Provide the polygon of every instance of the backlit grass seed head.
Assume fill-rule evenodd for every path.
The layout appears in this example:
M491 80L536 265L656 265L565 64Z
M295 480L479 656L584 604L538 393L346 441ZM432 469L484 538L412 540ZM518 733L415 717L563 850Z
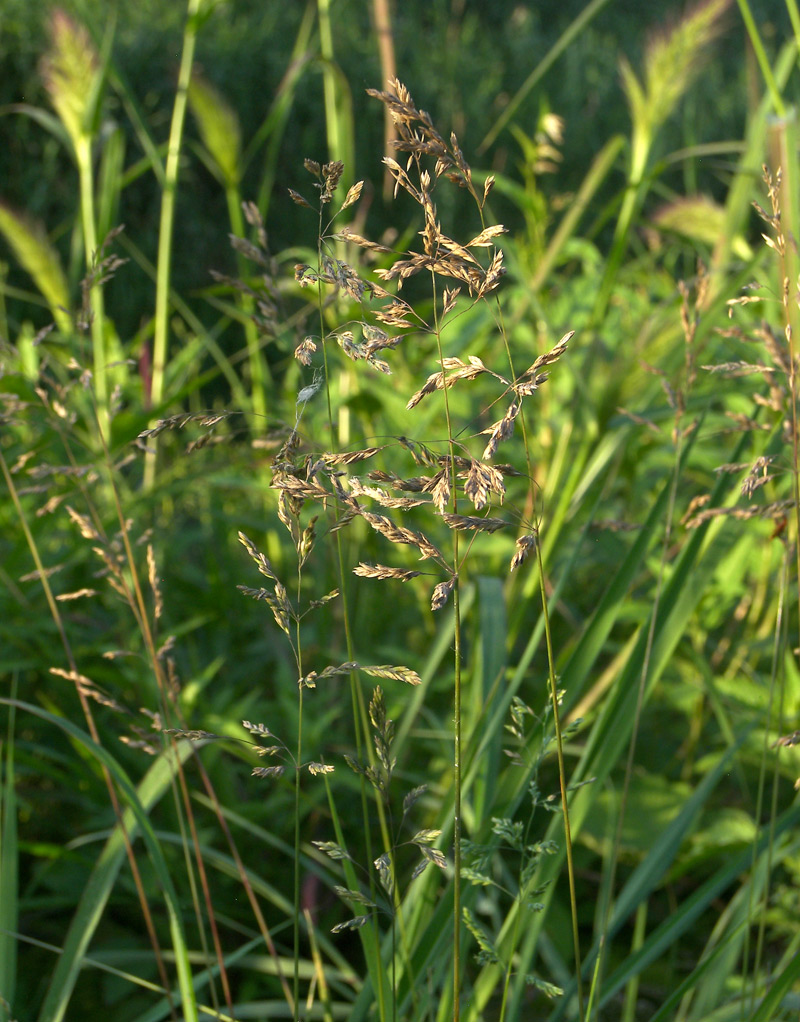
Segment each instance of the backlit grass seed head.
M654 134L670 115L681 98L691 86L702 68L707 49L720 33L723 26L723 16L731 0L706 0L688 11L670 30L652 36L645 55L643 78L639 80L627 60L623 58L620 62L622 81L630 109L634 129L633 150L635 176L642 172L647 151Z
M68 312L70 305L69 286L57 251L51 244L42 224L0 202L0 230L20 264L31 277L46 299L59 330L66 334L71 333L72 326Z
M99 60L88 31L62 10L57 9L52 12L49 28L52 45L40 62L40 72L51 101L73 144L77 148L80 141L91 134L90 120L92 116L99 72Z

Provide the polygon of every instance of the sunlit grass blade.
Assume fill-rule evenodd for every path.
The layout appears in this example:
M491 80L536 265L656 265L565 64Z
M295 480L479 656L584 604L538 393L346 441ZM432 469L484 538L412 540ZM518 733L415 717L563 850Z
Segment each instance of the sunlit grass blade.
M464 729L469 736L468 747L473 748L480 744L481 767L474 784L472 799L476 820L485 822L492 802L501 761L501 747L502 733L498 727L490 731L486 725L496 705L505 701L501 694L502 680L505 674L507 659L507 627L505 603L502 585L499 579L483 576L477 580L481 671L476 671L472 683L467 710L468 718Z
M682 844L688 837L699 815L744 741L743 735L737 745L728 748L715 765L700 782L675 817L660 833L650 852L637 867L615 900L607 932L597 935L594 945L586 958L585 967L587 979L591 974L595 957L599 952L600 942L610 940L640 904L645 903L658 884L662 882L672 866ZM551 1015L553 1022L564 1017L569 991L563 1002ZM592 995L602 1001L604 991L594 990Z
M606 1003L627 983L631 976L641 972L648 964L655 961L680 939L713 903L715 899L749 869L752 857L752 850L747 848L730 858L709 878L680 903L677 909L649 935L640 951L625 961L607 980L601 1004ZM764 832L755 847L758 855L764 854L770 841L778 838L791 828L796 827L800 816L800 807L792 807L775 820L774 833ZM765 1022L770 1016L766 1014L760 1016L760 1022Z
M47 302L58 329L66 336L71 336L73 329L69 313L71 305L68 283L57 252L50 242L42 225L26 216L13 210L4 203L0 203L0 230L20 263L29 274Z
M168 359L169 299L171 284L171 270L176 200L188 90L191 77L201 12L205 0L188 0L179 72L171 120L164 182L161 195L161 209L159 222L151 395L153 405L160 406L164 395L165 373ZM155 482L156 453L149 453L146 461L144 485L149 490Z

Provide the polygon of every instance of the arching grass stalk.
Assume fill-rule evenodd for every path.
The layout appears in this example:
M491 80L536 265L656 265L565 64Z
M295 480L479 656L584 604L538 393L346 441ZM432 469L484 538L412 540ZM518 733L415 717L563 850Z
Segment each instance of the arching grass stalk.
M539 532L538 526L534 532L536 539L535 543L545 635L548 666L548 679L555 731L562 810L564 822L564 833L570 900L579 1020L583 1022L584 1012L580 942L578 924L576 887L567 790L562 731L560 719L560 696L557 685L544 571Z

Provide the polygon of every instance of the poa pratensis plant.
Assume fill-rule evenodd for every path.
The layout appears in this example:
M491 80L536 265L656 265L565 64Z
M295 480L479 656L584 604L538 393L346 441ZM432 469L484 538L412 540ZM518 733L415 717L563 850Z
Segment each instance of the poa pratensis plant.
M337 840L314 843L343 867L346 884L335 888L357 914L337 927L359 930L381 1018L396 1017L399 969L419 1002L412 963L414 938L404 923L403 896L431 864L452 873L453 998L446 987L439 995L458 1020L463 993L462 930L464 924L478 941L482 957L500 964L509 980L513 957L502 957L462 901L461 877L477 884L486 853L470 842L467 863L462 860L462 783L466 750L462 733L462 681L463 649L460 589L477 536L515 528L517 534L508 570L513 571L538 549L539 519L529 520L517 507L537 508L524 408L547 378L546 368L564 353L571 333L517 372L496 295L503 276L502 225L487 226L484 216L493 178L479 192L454 133L447 142L396 80L388 92L369 91L390 110L396 127L395 151L408 154L404 165L390 155L384 159L398 191L406 192L421 209L424 222L419 250L398 254L335 222L360 199L363 182L355 183L331 217L343 164L304 162L319 198L313 202L291 189L293 202L318 214L317 265L300 264L294 269L297 284L314 292L320 330L298 343L294 357L312 372L310 381L298 392L296 420L273 462L272 486L278 491L278 517L290 536L296 557L295 581L282 580L265 555L242 533L239 537L268 584L264 588L239 587L248 595L267 604L291 648L298 679L297 732L292 744L274 737L268 724L243 722L250 735L273 743L257 747L260 755L284 760L279 765L255 768L255 776L278 777L290 760L295 779L294 918L294 1016L299 1015L300 828L301 776L318 774L326 787ZM436 613L452 602L454 663L453 722L453 807L446 827L417 829L405 839L402 832L427 784L406 792L399 826L393 821L390 794L396 762L392 748L394 731L380 687L372 692L367 715L359 674L418 685L421 678L408 666L363 666L354 649L341 532L361 521L394 547L409 547L424 565L412 567L362 559L351 571L368 586L433 576L429 608ZM335 421L337 390L336 348L371 373L390 374L393 354L400 345L418 345L435 355L435 369L408 399L407 412L439 396L442 439L423 442L401 435L388 442L338 450ZM337 675L350 675L358 754L345 759L361 780L366 854L373 867L360 872L343 836L330 776L334 768L323 756L306 763L302 737L305 701L318 685ZM303 624L307 614L339 601L348 652L347 662L312 667L304 653ZM448 355L448 346L458 342L458 319L479 302L491 303L507 364L495 369L476 354ZM463 243L444 233L433 197L443 178L467 190L475 201L480 229ZM306 566L322 534L336 545L339 585L325 594L306 595ZM494 832L524 856L519 898L528 897L536 860L548 849L524 843L520 824L499 822ZM324 450L300 428L307 406L323 388L327 404L329 444ZM568 824L557 688L547 627L550 682L565 820ZM414 276L428 277L430 311L426 319L401 294L404 283ZM385 263L370 278L342 257L345 248L360 249ZM527 459L519 468L498 460L520 423ZM461 420L463 404L453 400L453 390L480 385L480 413ZM390 918L391 991L387 991L381 951L381 915ZM371 787L383 846L377 855L371 844L366 789ZM398 849L411 845L418 851L406 880L398 875ZM331 309L350 311L350 318L333 329L327 329ZM517 707L512 732L521 736L523 710ZM264 230L251 206L250 217L265 242ZM510 486L519 500L505 503Z

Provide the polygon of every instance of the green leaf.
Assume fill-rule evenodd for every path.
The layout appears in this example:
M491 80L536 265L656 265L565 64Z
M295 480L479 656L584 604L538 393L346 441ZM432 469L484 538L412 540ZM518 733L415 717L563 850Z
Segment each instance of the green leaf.
M374 860L374 865L378 872L381 884L391 898L394 890L394 883L392 874L390 857L388 853L384 853Z
M188 102L197 122L198 128L209 158L207 162L224 185L230 187L238 185L241 174L240 160L241 140L241 131L237 114L216 88L195 69L192 75L188 91Z

